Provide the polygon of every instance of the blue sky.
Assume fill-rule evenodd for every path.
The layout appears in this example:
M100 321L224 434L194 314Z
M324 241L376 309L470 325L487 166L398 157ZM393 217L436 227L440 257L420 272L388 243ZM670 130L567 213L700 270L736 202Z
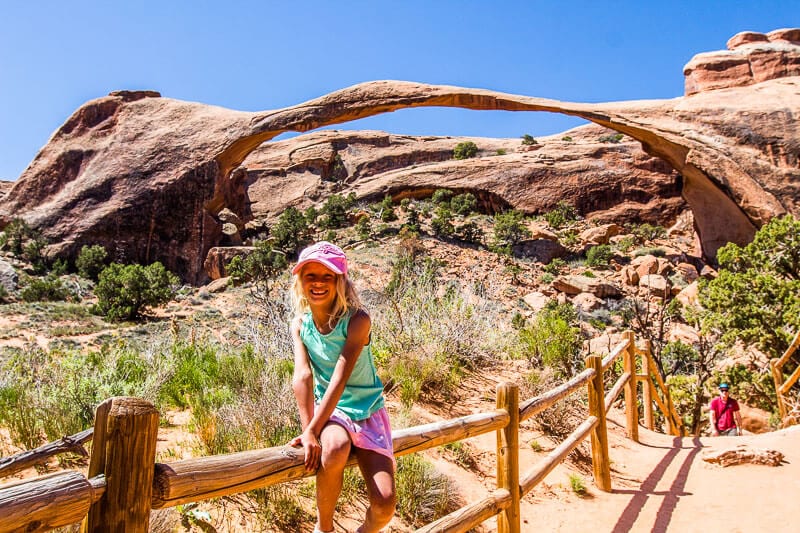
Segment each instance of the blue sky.
M743 30L761 31L800 26L800 0L749 1L533 1L282 1L79 1L1 1L2 24L0 32L0 179L15 180L51 135L82 103L120 89L152 89L168 97L251 111L286 107L365 80L393 79L484 88L569 101L590 102L676 97L683 94L683 67L695 53L723 49L728 38ZM341 129L379 129L398 133L506 137L554 134L579 124L577 119L541 113L484 112L448 109L418 109L400 111L337 126Z

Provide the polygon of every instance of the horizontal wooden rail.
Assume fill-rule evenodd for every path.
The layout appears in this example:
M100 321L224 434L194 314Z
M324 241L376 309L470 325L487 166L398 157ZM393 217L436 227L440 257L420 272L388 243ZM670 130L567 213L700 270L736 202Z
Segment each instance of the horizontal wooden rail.
M156 509L248 491L313 475L305 470L303 449L282 446L229 454L189 459L168 464L156 463L155 470L152 508ZM400 456L497 430L508 424L509 416L503 409L487 412L395 431L393 437L395 455ZM355 459L351 458L347 465L356 465Z
M83 447L85 443L92 439L94 428L90 428L71 436L66 436L56 441L44 445L32 450L23 452L4 458L0 458L0 477L6 477L14 474L20 471L45 462L53 456L67 452L74 452L86 456L88 455Z
M75 470L48 475L35 479L7 485L0 489L0 532L25 531L43 531L69 525L81 521L88 512L92 503L100 498L94 496L95 486L80 473Z
M576 428L570 435L531 470L520 478L520 484L521 496L525 495L543 480L549 472L583 441L599 422L597 417L591 416Z
M606 395L604 399L606 412L609 411L612 404L620 394L625 386L631 378L631 374L625 371L615 383L615 384L612 388Z
M625 340L621 342L603 359L602 364L602 368L605 372L611 365L628 347L630 343L629 339L625 339Z
M594 369L588 368L575 376L568 381L543 394L526 401L520 405L520 422L538 414L554 404L561 399L571 394L585 385L588 381L594 377L595 373Z
M474 503L461 508L417 530L416 533L463 533L468 531L501 512L511 504L512 497L508 490L502 489L496 489L485 498Z

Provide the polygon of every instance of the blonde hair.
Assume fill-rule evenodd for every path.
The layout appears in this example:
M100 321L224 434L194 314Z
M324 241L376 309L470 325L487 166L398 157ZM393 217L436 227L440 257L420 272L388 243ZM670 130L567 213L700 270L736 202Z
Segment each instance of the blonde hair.
M363 309L363 305L353 284L347 275L337 274L335 287L336 295L334 300L332 312L327 321L329 327L334 327L339 319L351 312L354 313L359 310ZM293 276L293 283L291 289L291 298L294 311L296 317L301 317L311 310L302 288L301 277L303 268L298 273Z

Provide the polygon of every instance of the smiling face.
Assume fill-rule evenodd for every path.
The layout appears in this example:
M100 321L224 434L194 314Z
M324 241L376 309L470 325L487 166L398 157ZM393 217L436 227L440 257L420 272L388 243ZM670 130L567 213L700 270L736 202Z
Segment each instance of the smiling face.
M337 274L320 263L314 262L310 262L303 266L299 274L299 278L302 288L303 295L312 309L328 310L332 309L336 296Z

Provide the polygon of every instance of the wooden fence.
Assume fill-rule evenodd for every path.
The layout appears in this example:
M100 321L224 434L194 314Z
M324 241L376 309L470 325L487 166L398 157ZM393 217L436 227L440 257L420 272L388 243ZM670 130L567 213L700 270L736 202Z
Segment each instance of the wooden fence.
M589 435L591 442L593 475L596 486L602 491L611 491L606 412L624 390L627 436L638 442L639 407L637 385L642 382L644 424L653 428L653 400L662 411L669 434L683 435L683 427L647 345L638 350L632 331L626 333L625 339L604 358L594 355L587 357L585 370L560 386L520 403L517 385L505 383L498 386L495 410L405 429L392 432L396 457L490 432L497 431L497 488L482 499L422 527L419 532L464 532L497 515L497 529L502 533L520 532L520 499L533 489L558 464ZM0 533L14 531L44 531L82 521L82 531L125 531L129 533L147 532L150 510L234 494L314 475L304 471L302 449L285 446L183 460L171 463L154 463L159 414L151 404L141 399L119 397L106 400L97 409L88 475L67 471L0 488ZM588 417L566 439L530 469L520 473L518 433L520 424L585 386L588 394ZM621 358L622 374L606 394L604 387L604 372Z
M770 366L775 386L776 396L780 415L783 426L793 425L799 422L797 412L790 413L786 404L786 396L791 388L800 378L800 364L794 371L788 379L784 382L783 375L783 368L785 365L800 346L800 331L798 331L791 344L783 355L770 361Z

